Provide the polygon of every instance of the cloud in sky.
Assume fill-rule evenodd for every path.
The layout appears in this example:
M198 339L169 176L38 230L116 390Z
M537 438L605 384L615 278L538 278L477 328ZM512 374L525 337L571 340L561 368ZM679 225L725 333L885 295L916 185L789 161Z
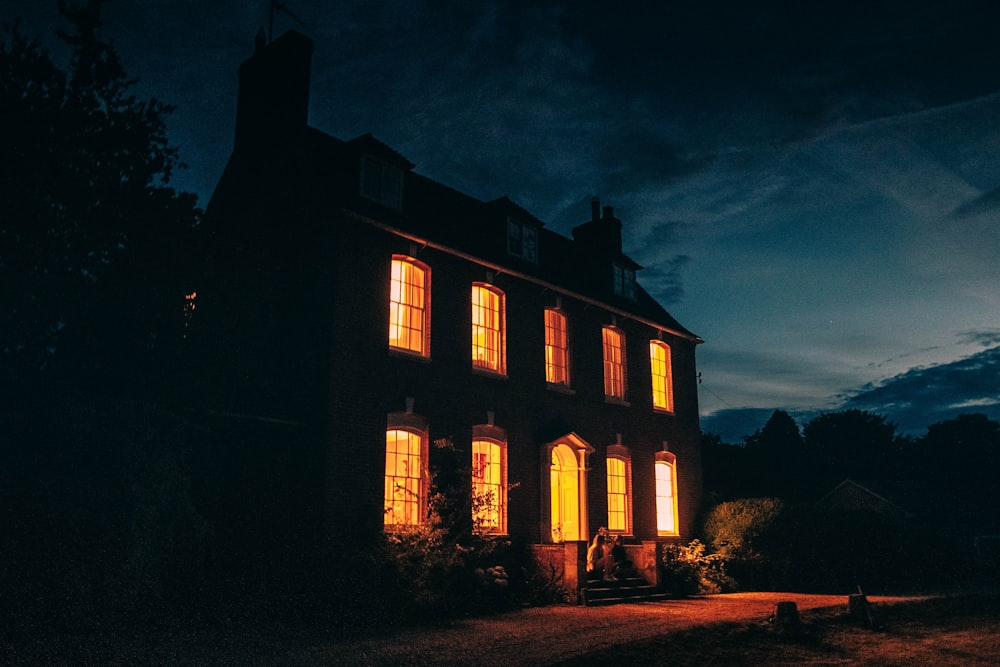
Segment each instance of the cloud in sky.
M838 3L651 3L641 11L587 0L541 3L524 0L461 3L294 0L289 5L315 43L310 124L345 140L370 131L416 163L418 172L485 200L508 195L563 235L589 217L589 199L596 194L624 221L624 248L645 268L638 280L684 324L707 341L698 351L703 415L735 409L804 411L835 408L859 387L880 388L915 369L946 368L982 351L990 331L1000 331L1000 123L1000 44L993 35L1000 8L984 0L889 0L846 9ZM104 8L106 33L114 38L129 73L141 77L141 90L179 106L168 127L190 169L174 185L197 191L204 205L231 151L238 65L251 54L254 32L267 22L267 3L178 1L169 3L110 3ZM27 32L52 32L55 5L17 0ZM943 406L980 397L939 395ZM280 13L276 33L296 26ZM992 369L985 365L964 367L971 374ZM942 391L959 391L964 385L945 383ZM919 383L899 380L897 391Z

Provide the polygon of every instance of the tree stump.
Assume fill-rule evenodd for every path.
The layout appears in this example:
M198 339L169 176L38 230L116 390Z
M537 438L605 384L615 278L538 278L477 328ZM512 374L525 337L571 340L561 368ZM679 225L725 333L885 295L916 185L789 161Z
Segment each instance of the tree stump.
M774 626L784 635L797 635L801 628L800 616L797 608L797 604L793 601L782 601L775 604L774 619Z
M850 617L868 626L872 629L880 629L882 626L873 608L863 593L849 595L848 602L848 612Z

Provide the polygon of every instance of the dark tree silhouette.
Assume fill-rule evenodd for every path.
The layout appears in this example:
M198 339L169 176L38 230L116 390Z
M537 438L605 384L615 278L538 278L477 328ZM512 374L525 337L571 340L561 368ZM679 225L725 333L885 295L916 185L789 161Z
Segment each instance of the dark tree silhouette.
M831 485L851 476L864 479L894 477L899 476L899 455L903 439L896 434L896 425L882 416L866 411L852 409L839 412L821 414L805 424L803 428L803 437L807 449L814 453L818 460L825 483Z
M806 449L797 422L784 410L775 410L762 429L743 439L751 461L751 469L756 474L758 487L757 495L778 497L787 500L814 499L819 490L815 482L817 477L816 460Z
M91 0L80 8L59 0L59 11L73 29L57 35L72 48L68 68L60 69L38 39L23 36L17 23L6 27L0 42L0 139L5 159L0 162L0 198L4 203L0 239L0 284L3 291L4 325L0 330L0 351L8 387L42 375L63 380L74 377L94 383L95 373L105 380L139 377L134 386L148 386L153 360L174 354L183 331L186 285L184 266L198 218L195 195L176 192L167 185L174 170L182 166L167 139L165 118L172 108L155 99L140 102L129 90L136 81L127 77L112 44L99 36L102 0Z
M1000 423L989 419L983 414L961 414L957 418L931 425L926 434L905 450L908 467L915 478L933 482L936 486L976 504L979 508L988 509L994 507L1000 488Z
M701 438L703 487L710 502L720 502L755 495L757 491L754 478L747 474L749 456L747 451L741 446L725 443L717 434L703 433Z
M67 68L59 68L37 38L25 38L16 22L0 33L0 202L0 286L3 308L0 318L0 487L4 492L0 518L0 616L24 628L91 628L112 617L132 618L142 611L153 617L191 592L202 590L206 546L213 527L201 513L194 471L208 465L194 458L212 450L202 424L191 423L158 400L176 371L184 333L188 262L197 257L191 246L199 216L193 195L174 192L166 183L179 164L177 151L168 144L164 119L171 109L157 100L138 101L112 45L99 36L102 0L92 0L83 6L58 5L71 29L58 33L72 53Z

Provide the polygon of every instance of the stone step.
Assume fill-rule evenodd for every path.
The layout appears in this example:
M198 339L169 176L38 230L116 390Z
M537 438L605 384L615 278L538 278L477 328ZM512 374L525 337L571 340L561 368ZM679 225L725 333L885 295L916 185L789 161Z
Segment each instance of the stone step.
M606 605L627 602L638 602L669 599L669 595L658 590L641 577L637 577L613 581L593 580L579 590L582 603L588 606Z

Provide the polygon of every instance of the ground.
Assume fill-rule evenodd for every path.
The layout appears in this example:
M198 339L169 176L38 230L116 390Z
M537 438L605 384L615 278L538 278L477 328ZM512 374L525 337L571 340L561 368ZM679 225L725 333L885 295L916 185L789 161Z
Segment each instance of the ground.
M0 647L0 664L315 665L583 665L645 665L766 664L835 665L842 664L937 665L1000 664L1000 594L992 591L940 596L870 597L883 627L875 630L847 616L847 597L780 593L742 593L603 607L557 606L533 608L492 617L457 621L447 625L351 639L327 628L230 623L210 628L187 627L117 636L71 638ZM781 632L769 620L778 601L795 601L802 618L801 632L791 636Z

